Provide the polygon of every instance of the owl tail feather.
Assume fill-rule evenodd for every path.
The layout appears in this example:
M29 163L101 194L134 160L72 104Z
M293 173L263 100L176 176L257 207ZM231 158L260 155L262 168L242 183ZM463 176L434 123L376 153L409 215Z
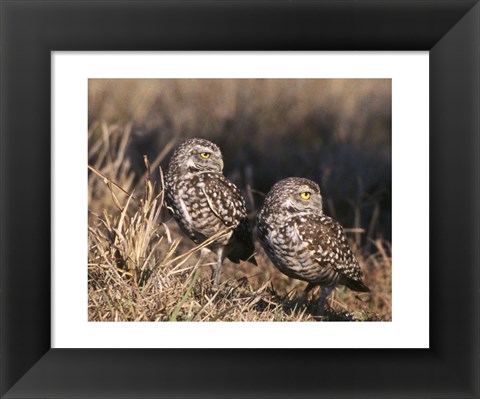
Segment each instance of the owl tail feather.
M361 292L370 292L370 290L363 282L354 280L348 280L345 285L349 288L354 291Z
M240 261L243 261L248 262L256 266L258 266L257 262L253 254L248 257L248 259L245 255L233 254L229 254L227 257L229 260L235 263L240 263Z

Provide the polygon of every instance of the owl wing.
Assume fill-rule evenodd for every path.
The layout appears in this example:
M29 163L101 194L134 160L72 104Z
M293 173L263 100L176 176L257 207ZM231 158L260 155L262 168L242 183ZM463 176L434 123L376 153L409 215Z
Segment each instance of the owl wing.
M219 175L217 179L206 179L203 191L207 199L208 204L213 213L220 219L225 226L234 229L232 244L228 257L232 261L236 263L240 260L248 260L250 263L257 264L253 256L254 252L254 246L252 238L252 233L248 219L244 200L242 195L238 188L223 175Z
M364 287L368 290L362 283L363 276L359 265L347 241L343 228L338 222L327 216L310 215L297 218L295 222L295 227L300 238L307 246L313 257L323 268L327 268L340 274L344 284L358 291L363 291Z
M222 222L225 226L234 228L247 216L245 202L238 188L224 176L219 174L215 179L205 179L205 185L203 188L203 192L207 200L209 206L212 211Z

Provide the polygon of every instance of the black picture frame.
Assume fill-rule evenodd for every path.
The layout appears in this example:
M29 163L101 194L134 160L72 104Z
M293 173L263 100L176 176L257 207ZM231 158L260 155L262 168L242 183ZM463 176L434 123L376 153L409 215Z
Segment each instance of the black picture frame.
M244 1L1 1L1 217L0 221L1 293L1 396L7 398L32 397L290 397L408 397L479 398L479 192L480 6L478 0L414 1ZM430 284L430 342L430 349L365 350L353 349L198 350L80 349L51 349L50 286L51 236L51 138L51 50L83 51L210 50L304 50L309 51L422 50L430 53L430 234ZM412 219L412 239L417 239Z

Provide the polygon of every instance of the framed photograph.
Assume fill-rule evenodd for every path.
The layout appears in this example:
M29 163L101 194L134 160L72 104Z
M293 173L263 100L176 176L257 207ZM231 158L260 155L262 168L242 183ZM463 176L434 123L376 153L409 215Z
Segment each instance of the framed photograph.
M478 397L478 259L479 21L479 2L310 2L306 3L104 2L85 3L62 1L53 3L2 2L2 156L1 261L2 397L96 397L100 396L259 397L399 397Z
M54 234L69 229L79 236L53 249L53 324L54 347L123 347L126 341L130 346L176 348L428 348L428 250L421 240L410 240L411 220L402 217L401 194L392 209L392 192L403 193L414 189L419 199L409 213L416 222L416 234L428 241L428 111L428 52L367 54L286 52L264 53L238 52L113 54L53 52L53 144L57 150L52 163L63 166L55 170L54 181L63 181L60 191L54 184L53 202L71 207L75 197L79 208L88 204L88 225L84 214L56 208L58 213L71 216L55 218ZM334 219L318 220L316 215L331 215L345 226L345 244L333 237L333 264L352 264L352 270L344 273L339 269L332 279L347 278L319 310L321 292L306 297L302 293L309 282L316 282L328 268L329 229L313 243L305 262L313 261L314 275L291 275L261 241L262 216L272 186L294 181L318 184L318 200L300 197L299 211L287 209L295 224L310 231L327 229ZM230 243L215 247L202 258L202 247L209 235L221 231L231 195L242 199L235 210L243 213L246 223L238 225L246 238L234 242L244 251L239 258L225 256L217 284L211 278L211 265L217 266L216 250L228 251ZM213 191L209 195L191 185L192 194L176 202L175 186L197 181L199 175ZM71 262L70 254L80 252L88 245L88 290L85 290L85 269L80 262L67 269L59 265ZM288 256L300 257L305 241L294 241ZM406 284L424 294L413 297L397 287ZM423 267L416 267L401 255L413 252ZM332 323L323 327L311 321L367 321L372 323ZM392 270L392 236L398 264L410 265ZM286 328L303 340L284 340ZM87 200L82 182L86 178L85 163L89 167ZM218 173L214 153L218 153L224 168ZM225 197L215 187L223 187L229 194ZM168 321L196 322L168 325ZM410 145L413 136L417 144L413 150ZM241 334L242 340L226 339ZM208 152L196 154L197 146Z

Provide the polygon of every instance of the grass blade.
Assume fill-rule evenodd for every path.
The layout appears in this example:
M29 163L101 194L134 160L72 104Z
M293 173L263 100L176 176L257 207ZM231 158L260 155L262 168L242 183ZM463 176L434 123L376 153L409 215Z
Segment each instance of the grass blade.
M200 269L197 269L195 272L193 277L185 293L175 308L170 319L170 321L177 321L178 314L185 301L189 295L194 285L200 274Z

